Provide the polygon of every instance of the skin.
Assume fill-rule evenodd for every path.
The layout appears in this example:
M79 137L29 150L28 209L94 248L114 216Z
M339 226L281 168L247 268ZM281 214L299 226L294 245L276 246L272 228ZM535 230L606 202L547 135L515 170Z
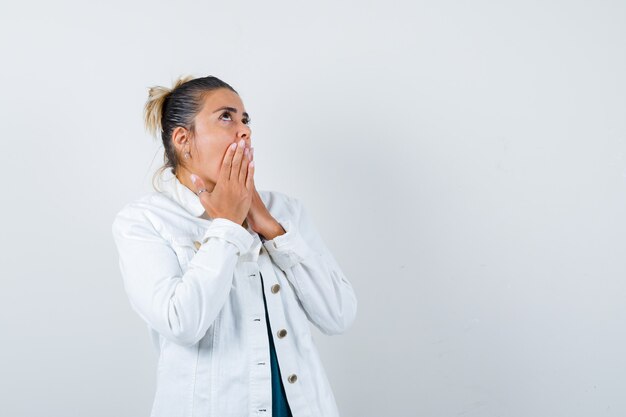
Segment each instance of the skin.
M176 127L172 133L172 138L177 154L183 156L186 152L190 152L190 158L179 158L182 162L177 168L176 176L180 182L195 193L197 189L206 188L209 193L213 191L218 179L225 155L230 145L243 140L248 159L244 159L245 163L253 159L253 148L251 152L251 130L248 124L249 118L242 114L246 111L240 96L236 93L226 88L221 88L211 92L207 95L202 109L195 117L195 126L196 134L192 137L189 131L183 127ZM286 232L270 213L260 197L257 190L252 176L251 186L252 196L250 208L245 221L254 231L269 240ZM194 184L191 179L190 174L194 174L201 180ZM233 107L236 111L223 110L215 111L224 106Z

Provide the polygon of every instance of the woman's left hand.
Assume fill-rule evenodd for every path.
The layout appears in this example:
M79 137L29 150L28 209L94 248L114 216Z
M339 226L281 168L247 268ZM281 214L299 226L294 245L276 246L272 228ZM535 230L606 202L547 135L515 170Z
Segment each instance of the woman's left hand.
M277 236L284 234L285 230L270 213L261 198L256 188L253 177L252 182L252 202L246 220L249 226L257 233L263 236L265 239L270 240ZM249 148L248 153L251 160L254 160L254 152L253 148Z

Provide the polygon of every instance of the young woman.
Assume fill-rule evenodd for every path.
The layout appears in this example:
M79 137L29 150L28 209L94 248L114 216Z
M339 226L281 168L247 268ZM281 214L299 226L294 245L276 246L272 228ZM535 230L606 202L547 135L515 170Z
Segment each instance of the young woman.
M230 85L213 76L200 78L185 77L178 80L173 88L152 87L145 108L146 127L154 134L159 132L163 143L165 164L159 172L157 189L125 205L116 215L112 226L123 282L132 307L147 324L159 357L157 369L157 386L151 417L228 417L257 416L334 417L339 415L333 394L311 336L309 322L328 335L341 334L353 323L358 308L354 290L318 233L307 211L298 199L281 192L255 189L250 119L238 94Z

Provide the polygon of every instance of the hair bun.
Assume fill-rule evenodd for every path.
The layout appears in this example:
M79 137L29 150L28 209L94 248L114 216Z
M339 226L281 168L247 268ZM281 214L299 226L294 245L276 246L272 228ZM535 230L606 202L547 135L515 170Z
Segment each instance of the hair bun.
M145 104L144 109L144 117L145 127L153 136L157 137L157 133L161 133L162 129L161 118L162 120L163 106L164 102L172 92L186 82L196 78L188 74L188 76L180 76L175 83L173 88L169 88L160 86L153 86L149 88L148 95L148 99Z
M168 88L160 86L154 86L149 88L149 96L144 107L144 117L145 127L151 135L156 136L158 131L160 133L162 128L161 123L163 104L165 100L172 90Z

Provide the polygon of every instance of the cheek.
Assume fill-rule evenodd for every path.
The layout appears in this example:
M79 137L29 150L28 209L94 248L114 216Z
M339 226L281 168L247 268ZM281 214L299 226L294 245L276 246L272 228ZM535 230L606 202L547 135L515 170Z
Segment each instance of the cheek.
M218 177L223 162L227 147L215 147L207 156L208 166L210 173L214 180Z
M222 158L218 155L214 154L211 157L210 166L211 172L211 176L212 174L214 181L218 178L222 163Z

